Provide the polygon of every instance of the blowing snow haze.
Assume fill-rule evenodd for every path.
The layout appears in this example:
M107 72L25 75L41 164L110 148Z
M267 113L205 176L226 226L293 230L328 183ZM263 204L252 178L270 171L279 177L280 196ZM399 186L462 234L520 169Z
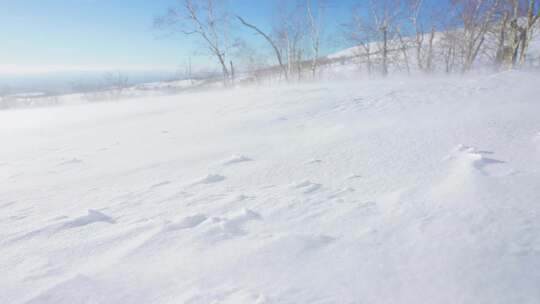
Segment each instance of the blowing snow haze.
M540 0L359 0L223 1L203 0L115 1L89 0L37 1L9 1L0 12L0 208L0 304L140 303L239 304L386 303L489 304L540 303Z
M123 71L119 70L83 71L65 71L59 72L53 71L49 71L38 73L0 73L0 87L4 88L8 88L14 93L41 92L65 93L79 90L75 87L78 83L89 84L93 84L103 82L107 74L120 72L128 78L131 84L136 84L150 82L169 80L177 76L175 71L171 69L163 71Z

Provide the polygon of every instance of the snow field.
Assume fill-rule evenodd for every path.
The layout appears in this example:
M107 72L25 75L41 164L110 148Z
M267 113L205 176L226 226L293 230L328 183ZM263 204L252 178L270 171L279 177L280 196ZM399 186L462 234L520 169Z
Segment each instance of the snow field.
M0 112L0 273L0 303L539 303L540 294L540 104L537 99L540 75L513 72L487 76L375 80L360 82L325 83L269 88L249 88L118 102Z

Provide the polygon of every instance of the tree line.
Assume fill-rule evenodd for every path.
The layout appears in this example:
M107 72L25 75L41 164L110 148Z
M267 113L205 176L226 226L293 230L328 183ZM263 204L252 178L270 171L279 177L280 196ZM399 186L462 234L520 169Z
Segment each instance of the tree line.
M235 82L238 67L250 71L255 78L271 77L286 81L318 78L328 65L354 63L366 73L386 75L394 71L431 73L436 71L453 72L467 72L479 66L501 69L521 68L531 64L535 58L527 58L527 51L533 38L540 27L540 0L450 0L446 1L424 0L356 0L350 8L348 17L337 20L331 12L332 7L340 4L329 0L276 0L273 14L278 20L271 28L264 28L261 21L249 15L242 15L229 8L226 0L179 0L164 15L156 18L155 24L158 28L179 33L198 42L220 68L220 76L226 86ZM254 47L244 39L239 39L241 31L253 34L266 46L266 53L257 55ZM342 46L355 46L341 58L330 58L322 55L330 46L337 43Z

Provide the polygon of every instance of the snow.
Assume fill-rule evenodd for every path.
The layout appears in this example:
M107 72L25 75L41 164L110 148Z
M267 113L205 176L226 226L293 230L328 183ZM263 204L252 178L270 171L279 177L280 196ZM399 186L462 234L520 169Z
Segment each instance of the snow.
M363 45L356 45L327 55L326 58L332 60L342 62L342 65L335 65L329 68L329 72L342 76L348 72L348 74L363 74L359 67L363 66L367 70L366 61L366 48L371 52L371 58L376 70L382 59L381 55L382 43L379 41L374 41ZM388 40L389 48L389 70L393 73L403 73L406 69L413 73L419 73L417 50L415 44L416 37L403 37L403 43L397 38ZM498 47L498 35L492 35L488 34L482 44L474 65L476 70L494 70L493 64L494 64L495 51ZM442 32L435 32L433 43L434 62L433 67L434 71L443 72L446 64L442 54L446 53L445 38L446 33ZM540 37L535 33L531 38L527 51L526 61L527 61L526 67L531 68L536 68L540 67ZM431 38L431 33L425 33L421 35L422 37L422 52L427 52L428 42ZM463 30L457 30L451 33L458 36L463 35ZM404 44L407 55L407 60L406 60L401 49ZM406 61L408 67L404 66Z
M472 75L456 77L397 78L235 89L97 103L5 111L0 113L0 303L443 303L538 303L540 299L540 110L539 73L511 72L489 75Z
M233 165L238 163L254 161L252 159L246 156L242 155L235 155L237 156L233 156L227 160L226 160L221 163L225 166Z
M217 183L222 181L226 179L226 177L218 174L210 174L205 177L198 180L191 185L208 184Z

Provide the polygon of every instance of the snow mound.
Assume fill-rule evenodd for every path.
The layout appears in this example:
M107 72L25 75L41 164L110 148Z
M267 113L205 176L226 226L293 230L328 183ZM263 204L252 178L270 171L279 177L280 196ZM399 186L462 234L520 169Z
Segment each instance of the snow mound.
M253 159L243 155L235 155L226 160L225 159L222 163L223 166L227 166L240 163L253 161Z
M57 165L60 166L73 165L83 163L83 160L82 160L78 158L71 158L73 159L68 159L61 162Z
M208 226L203 239L210 243L215 244L215 243L247 235L249 232L246 227L250 222L257 221L262 221L262 216L252 210L244 209L242 211L231 216L227 217L214 217L210 219L211 221Z
M211 184L218 183L225 180L226 178L227 177L217 174L210 174L192 183L192 185Z
M311 159L309 160L305 162L304 161L304 165L308 165L322 163L323 161L319 159Z
M169 181L165 181L161 182L154 184L150 186L150 189L154 189L166 186L171 184L173 182Z
M471 147L460 144L454 148L452 152L444 159L453 161L465 170L468 168L476 170L486 175L508 174L512 174L514 170L508 169L504 166L499 165L506 165L506 162L498 159L488 157L487 155L495 154L490 151L484 151Z
M314 183L308 180L305 180L298 183L294 184L294 188L300 189L304 194L308 194L316 191L322 188L322 184Z
M206 216L202 214L195 214L197 215L188 216L176 223L170 223L166 224L165 229L167 231L173 231L187 229L196 227L207 219L207 216Z
M59 229L68 229L80 227L101 222L105 223L114 224L117 222L113 218L105 214L95 210L89 209L87 215L78 217L72 220L66 222L61 225Z

